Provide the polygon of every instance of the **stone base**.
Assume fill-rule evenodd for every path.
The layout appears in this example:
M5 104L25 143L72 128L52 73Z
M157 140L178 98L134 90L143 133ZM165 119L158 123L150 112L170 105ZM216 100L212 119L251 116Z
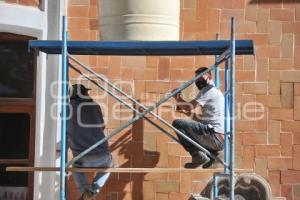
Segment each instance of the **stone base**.
M271 189L268 183L260 176L256 174L248 173L244 173L246 174L241 174L236 177L235 194L235 199L240 200L267 200L272 199L271 196ZM220 176L218 184L219 196L217 196L221 199L228 199L229 197L229 182L228 178L222 178ZM201 192L201 195L205 197L210 199L213 195L212 179L208 184L206 188Z

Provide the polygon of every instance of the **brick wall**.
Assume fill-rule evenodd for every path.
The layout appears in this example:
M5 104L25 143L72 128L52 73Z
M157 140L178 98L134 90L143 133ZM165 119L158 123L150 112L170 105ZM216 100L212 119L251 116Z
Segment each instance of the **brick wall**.
M31 6L38 7L40 4L40 0L4 0L6 4L7 3L18 4L27 6Z
M270 183L273 195L285 197L290 200L300 199L300 161L299 157L300 151L300 84L300 4L295 1L291 1L280 3L264 3L259 1L237 0L181 0L181 18L180 27L182 40L214 40L216 32L220 33L221 39L228 39L230 31L230 17L235 16L237 20L237 39L254 39L256 56L237 56L236 65L237 78L236 89L237 119L236 126L236 166L240 168L252 168ZM106 76L114 82L126 81L122 86L137 99L146 104L156 101L162 97L166 92L176 87L182 82L191 78L195 69L199 66L205 66L213 63L214 58L209 56L189 57L148 57L92 56L78 56L82 62L89 65L96 71ZM112 139L110 143L116 165L120 167L182 167L190 158L182 148L160 132L146 121L141 120ZM151 174L113 174L104 189L99 199L115 200L128 199L143 200L187 199L191 194L202 190L211 177L211 173L199 173ZM69 0L69 32L71 40L98 40L98 0ZM110 97L99 97L103 93L99 91L97 100L102 106L106 115L107 127L106 131L109 132L126 122L126 119L116 119L112 116L129 117L133 115ZM171 116L172 104L167 104L155 111L170 122L176 117L184 117L179 114ZM69 195L74 198L78 194L70 178ZM248 110L256 102L256 111L252 112ZM71 76L77 79L76 73L71 71ZM95 89L91 93L96 95ZM116 110L122 112L112 113ZM193 87L188 90L193 91Z

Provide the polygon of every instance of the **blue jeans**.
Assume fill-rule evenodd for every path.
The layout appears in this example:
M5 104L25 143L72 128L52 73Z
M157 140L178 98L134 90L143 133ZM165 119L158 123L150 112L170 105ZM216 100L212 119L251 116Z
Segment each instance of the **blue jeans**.
M81 195L85 190L88 190L94 193L98 193L107 181L111 173L104 172L100 172L96 174L96 175L93 179L92 183L89 183L85 173L73 172L73 177L76 185ZM73 164L73 167L105 167L113 167L113 162L111 154L106 153L102 155L86 155L77 161Z
M223 149L223 141L220 141L212 127L206 124L199 122L191 120L179 119L177 119L173 121L172 125L183 133L194 141L196 142L206 149L211 152L215 152L219 151ZM196 151L200 150L180 135L176 133L181 144L185 149L187 151L191 154Z

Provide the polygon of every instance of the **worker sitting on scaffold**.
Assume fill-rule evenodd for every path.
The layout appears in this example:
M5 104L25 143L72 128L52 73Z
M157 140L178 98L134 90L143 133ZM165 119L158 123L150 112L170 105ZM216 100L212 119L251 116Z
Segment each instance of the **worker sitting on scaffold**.
M176 105L178 111L182 111L189 113L198 106L200 106L202 110L202 114L200 118L198 117L192 120L180 119L173 120L173 126L202 146L214 155L217 156L219 151L223 149L224 139L224 97L221 91L215 87L212 78L211 72L209 71L195 81L195 86L199 89L199 93L194 100L187 102L183 99L181 93L179 93L174 97L177 103ZM185 168L195 168L201 165L204 168L209 168L213 164L215 160L209 157L188 141L178 134L177 135L181 144L192 156L192 162L185 164ZM208 69L205 67L201 67L194 72L196 76Z

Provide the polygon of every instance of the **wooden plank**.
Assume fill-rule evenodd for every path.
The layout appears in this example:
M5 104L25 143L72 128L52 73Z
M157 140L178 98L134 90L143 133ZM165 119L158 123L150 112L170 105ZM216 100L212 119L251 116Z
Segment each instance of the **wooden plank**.
M223 168L209 169L195 168L197 169L176 168L68 168L67 171L74 172L101 172L122 173L170 173L191 172L205 172L203 173L212 172L223 172L224 170ZM38 171L49 172L53 172L60 171L60 167L24 167L12 166L6 168L6 171L17 171L22 172L26 171L31 172ZM251 172L254 170L252 169L235 169L235 172Z
M27 159L0 159L0 164L12 165L23 164L27 165L29 164L29 160Z

